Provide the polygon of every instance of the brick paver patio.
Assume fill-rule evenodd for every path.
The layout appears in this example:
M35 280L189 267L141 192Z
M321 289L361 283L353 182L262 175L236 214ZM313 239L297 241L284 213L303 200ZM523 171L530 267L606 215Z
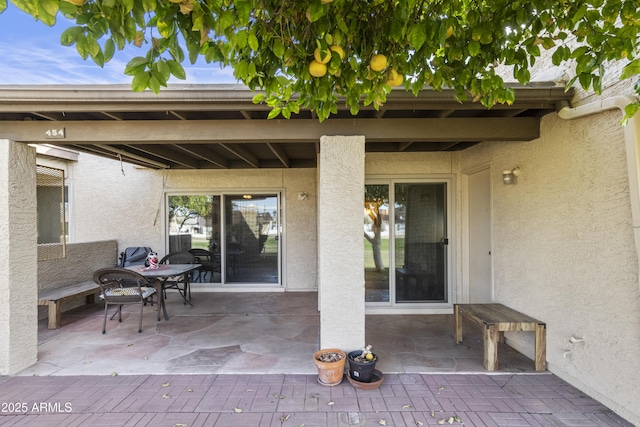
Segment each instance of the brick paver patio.
M0 425L37 426L221 426L322 427L337 426L419 426L442 425L487 426L632 426L609 409L551 373L486 375L480 374L387 374L380 388L373 390L356 389L345 379L338 387L319 386L316 375L175 375L0 377Z

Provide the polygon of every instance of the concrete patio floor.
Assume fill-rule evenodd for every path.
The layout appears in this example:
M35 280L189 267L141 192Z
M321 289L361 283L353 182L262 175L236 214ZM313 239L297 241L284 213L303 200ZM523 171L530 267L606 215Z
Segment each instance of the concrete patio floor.
M48 331L45 319L39 323L39 361L15 376L0 377L0 425L39 426L306 426L398 426L443 425L486 426L633 426L609 409L549 372L535 372L532 361L501 343L499 350L499 371L489 374L483 369L480 329L465 323L464 344L456 345L453 339L453 316L367 316L367 339L380 359L377 366L384 374L384 383L376 390L355 389L345 377L341 384L330 388L319 384L312 356L317 349L319 320L316 293L193 293L194 308L184 306L176 293L168 298L169 321L156 322L155 307L146 306L142 334L137 334L137 314L133 308L126 308L123 322L108 321L106 335L101 334L103 310L99 303L62 314L62 328Z
M139 306L124 306L123 322L107 319L107 333L101 334L104 311L101 303L82 307L62 314L62 328L48 331L45 320L39 322L38 363L24 371L20 375L84 375L137 374L312 374L317 372L311 357L319 348L319 318L316 293L232 293L192 292L193 307L184 305L179 295L169 293L167 304L170 319L156 322L155 307L144 307L143 332L137 333ZM485 373L483 366L483 347L479 325L464 323L464 342L458 346L453 340L453 315L372 315L366 317L366 340L380 360L376 368L385 373ZM533 373L533 362L508 346L501 344L499 350L499 368L502 373ZM342 349L348 352L358 348Z

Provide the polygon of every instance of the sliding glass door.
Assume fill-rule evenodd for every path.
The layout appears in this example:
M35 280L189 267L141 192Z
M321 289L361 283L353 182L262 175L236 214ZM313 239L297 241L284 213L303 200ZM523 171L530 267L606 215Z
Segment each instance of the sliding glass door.
M281 251L280 238L280 195L276 193L254 193L243 194L191 195L168 195L168 231L168 252L183 251L192 251L203 265L203 269L197 277L195 281L224 284L280 284L280 255Z
M367 303L401 306L410 303L445 303L449 301L448 270L448 209L447 182L405 182L392 180L387 183L366 184L365 189L364 223L366 299Z

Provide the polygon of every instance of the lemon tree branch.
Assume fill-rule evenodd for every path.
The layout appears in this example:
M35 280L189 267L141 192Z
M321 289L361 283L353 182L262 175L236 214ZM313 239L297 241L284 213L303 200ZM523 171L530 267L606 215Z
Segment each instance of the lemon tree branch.
M61 44L75 47L83 58L91 58L101 67L128 44L148 50L129 62L124 72L132 77L132 90L160 91L171 77L185 79L184 61L194 63L200 56L207 62L232 67L236 78L250 88L263 92L254 101L267 103L272 109L270 117L289 117L304 108L312 109L322 121L337 111L338 102L343 102L355 115L363 105L382 106L392 87L401 86L416 94L427 85L434 89L453 88L458 99L472 98L488 107L514 101L514 92L506 86L495 68L505 64L513 69L513 77L523 85L531 79L530 69L545 50L550 52L554 64L573 63L575 77L570 83L578 83L586 90L601 92L607 61L622 61L620 79L635 79L634 90L640 95L638 44L640 25L640 11L636 0L362 0L315 0L307 1L281 0L9 0L17 7L47 25L54 25L60 14L76 23L61 35ZM628 117L636 112L640 106L636 103L627 108ZM8 7L7 0L0 0L0 13Z

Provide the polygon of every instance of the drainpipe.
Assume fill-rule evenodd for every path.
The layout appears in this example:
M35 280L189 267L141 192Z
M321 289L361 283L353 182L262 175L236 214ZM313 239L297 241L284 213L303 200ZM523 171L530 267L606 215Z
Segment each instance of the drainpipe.
M630 119L624 128L626 154L627 160L630 197L632 213L632 221L637 258L640 266L640 177L639 173L640 167L640 112ZM638 100L630 96L616 96L609 98L603 99L573 108L566 106L562 108L558 111L558 116L565 120L571 120L581 118L606 111L617 109L621 111L624 116L624 110L627 105Z

